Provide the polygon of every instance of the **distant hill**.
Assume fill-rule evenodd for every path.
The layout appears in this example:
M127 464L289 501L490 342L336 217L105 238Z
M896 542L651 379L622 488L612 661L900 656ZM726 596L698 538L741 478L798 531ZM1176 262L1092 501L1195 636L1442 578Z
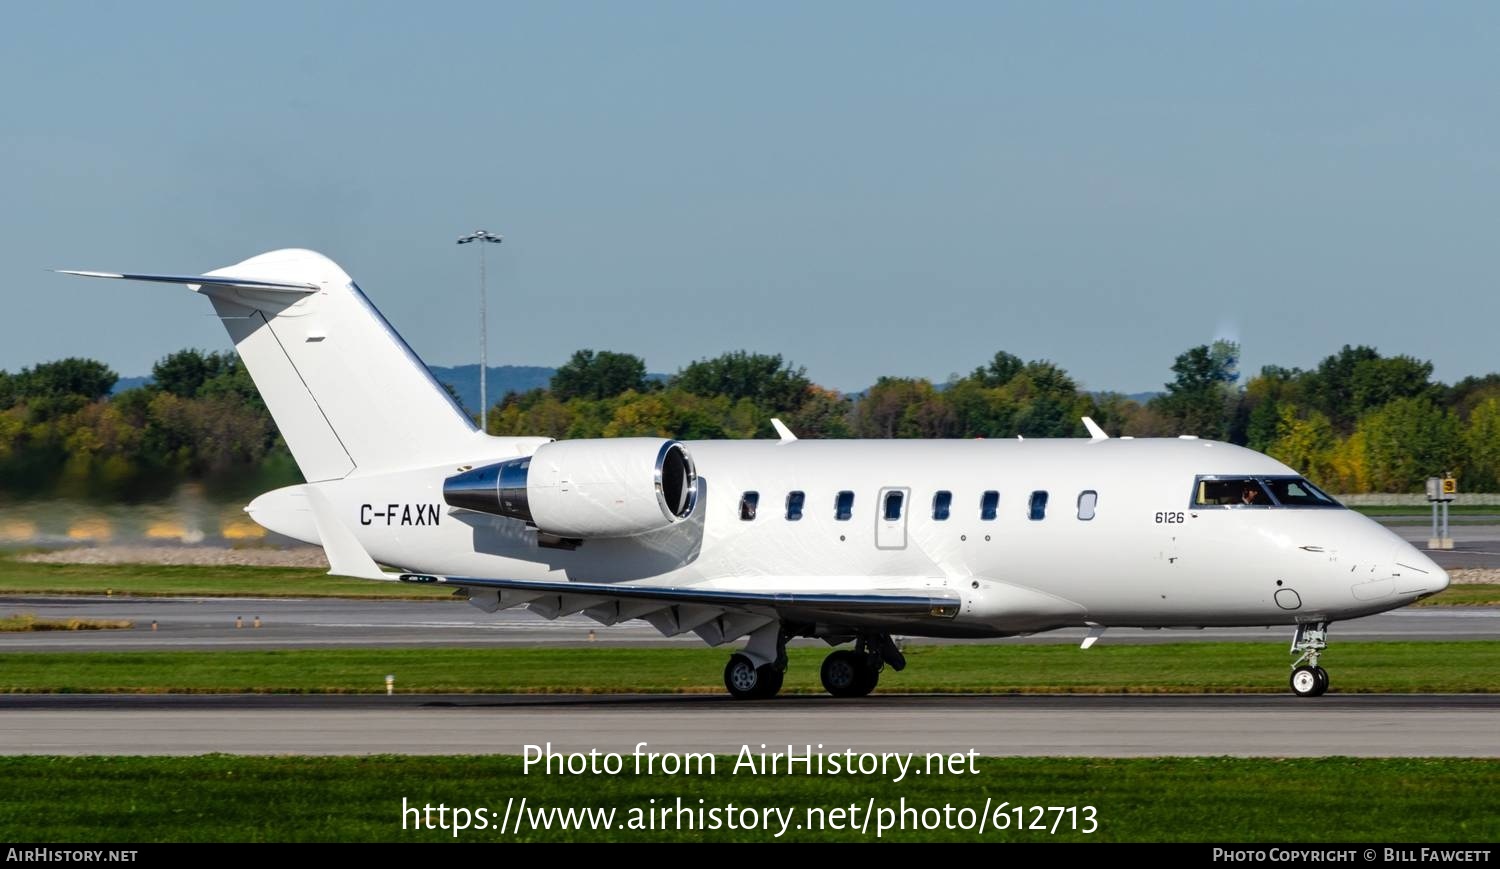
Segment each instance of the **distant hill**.
M489 366L487 374L487 385L488 399L492 406L508 392L524 392L534 389L547 387L556 370L548 366ZM451 385L457 393L465 407L472 413L476 413L479 406L479 365L473 364L453 367L428 366L437 382Z
M143 376L141 377L122 377L118 379L114 387L111 391L111 395L117 394L121 392L145 386L152 382L151 376Z

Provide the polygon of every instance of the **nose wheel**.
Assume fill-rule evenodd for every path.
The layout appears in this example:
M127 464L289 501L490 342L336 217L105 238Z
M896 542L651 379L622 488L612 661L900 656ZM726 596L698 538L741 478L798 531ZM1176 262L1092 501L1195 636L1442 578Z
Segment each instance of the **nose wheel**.
M1291 654L1300 654L1293 666L1290 682L1291 689L1297 696L1308 697L1322 696L1329 688L1329 677L1327 671L1319 665L1320 654L1326 649L1328 622L1298 624L1291 648Z
M1300 666L1294 669L1290 680L1291 688L1298 696L1311 697L1319 696L1326 692L1329 684L1327 671L1321 667Z

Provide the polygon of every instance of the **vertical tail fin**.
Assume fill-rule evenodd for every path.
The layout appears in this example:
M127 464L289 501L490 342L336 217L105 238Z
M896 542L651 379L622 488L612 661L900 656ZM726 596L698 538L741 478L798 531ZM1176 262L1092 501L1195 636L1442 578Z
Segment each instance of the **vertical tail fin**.
M209 297L308 482L341 478L357 472L383 471L473 457L484 437L338 264L309 250L287 249L266 253L200 277L83 273L94 276L189 284L196 292Z

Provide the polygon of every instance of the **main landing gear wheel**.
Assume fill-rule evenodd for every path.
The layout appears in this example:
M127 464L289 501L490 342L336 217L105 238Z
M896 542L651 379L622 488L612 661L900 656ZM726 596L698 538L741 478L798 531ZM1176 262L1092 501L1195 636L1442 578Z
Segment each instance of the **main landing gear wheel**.
M840 650L830 653L825 659L821 668L821 681L828 693L836 697L863 697L872 692L878 683L880 670L880 661L868 654L850 650Z
M724 681L729 692L735 699L765 699L775 696L781 688L784 680L784 672L776 668L774 664L766 664L757 667L751 659L743 654L735 653L730 659L725 668Z
M1300 653L1299 658L1294 662L1290 682L1293 692L1302 697L1319 697L1328 690L1330 682L1328 672L1319 665L1319 658L1327 646L1327 622L1298 624L1291 649L1292 654Z

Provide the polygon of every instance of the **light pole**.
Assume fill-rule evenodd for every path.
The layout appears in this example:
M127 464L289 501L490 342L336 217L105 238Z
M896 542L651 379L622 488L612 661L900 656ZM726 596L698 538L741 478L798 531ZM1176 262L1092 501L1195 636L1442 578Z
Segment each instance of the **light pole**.
M487 434L487 326L485 249L487 243L499 244L503 240L501 236L489 233L484 230L477 230L473 233L459 238L456 244L480 243L480 310L479 314L480 334L480 382L481 430Z

